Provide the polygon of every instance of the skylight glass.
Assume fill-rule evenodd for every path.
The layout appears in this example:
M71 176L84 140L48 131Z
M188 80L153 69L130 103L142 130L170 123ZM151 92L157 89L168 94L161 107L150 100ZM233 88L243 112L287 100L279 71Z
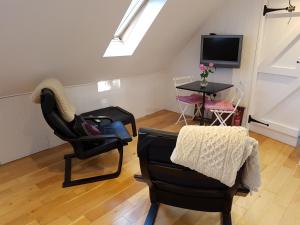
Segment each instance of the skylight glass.
M112 39L107 49L103 56L104 57L125 56L129 56L133 54L137 47L155 19L158 15L160 11L163 7L167 0L132 0Z

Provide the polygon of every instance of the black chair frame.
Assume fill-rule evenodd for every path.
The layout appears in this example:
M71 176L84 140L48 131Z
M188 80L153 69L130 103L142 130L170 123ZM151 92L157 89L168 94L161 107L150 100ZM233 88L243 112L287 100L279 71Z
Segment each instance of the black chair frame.
M108 174L102 175L86 178L79 179L75 180L71 180L72 168L72 158L76 157L77 156L73 153L74 154L68 154L64 155L65 165L65 173L64 178L63 187L68 187L78 185L95 182L104 180L111 179L115 178L119 176L121 172L123 155L123 149L122 147L118 149L119 155L118 167L116 172Z
M142 176L134 176L140 181L142 180L148 184L151 204L149 211L144 224L147 225L153 225L156 218L160 203L177 207L201 211L214 212L221 212L222 218L221 220L223 225L232 225L231 216L231 208L234 195L246 196L250 191L241 185L241 180L244 167L241 168L237 175L236 181L233 187L229 187L212 178L207 177L197 172L171 162L170 157L176 144L177 134L150 129L142 129L139 130L138 149L138 153ZM204 187L195 187L201 185Z
M120 141L118 137L111 135L110 136L106 135L101 135L97 136L81 138L81 140L75 139L74 140L70 139L65 140L71 143L74 142L99 140L107 138L110 138L117 139L119 143L119 147L117 147L117 148L119 155L118 166L116 171L112 173L108 174L95 176L91 177L72 180L72 159L74 158L78 158L76 154L77 153L73 153L64 155L65 165L65 169L63 187L69 187L84 184L101 181L115 178L119 176L121 172L123 159L123 146Z
M116 133L106 133L95 136L78 136L73 130L72 122L66 122L61 116L57 108L54 93L48 89L43 89L41 95L41 106L43 115L49 126L54 130L54 134L63 140L70 143L73 147L74 153L64 155L65 165L65 171L63 187L67 187L105 180L115 178L119 176L121 172L123 157L123 146L127 145L132 140L125 128L119 121L119 128L126 133L118 134L116 129ZM72 159L77 158L81 160L87 159L112 150L117 149L119 154L118 166L116 171L108 174L72 180ZM92 120L96 125L100 126L103 121L108 120L110 124L118 124L118 122L113 122L113 120L106 116L90 116L83 119L88 120Z

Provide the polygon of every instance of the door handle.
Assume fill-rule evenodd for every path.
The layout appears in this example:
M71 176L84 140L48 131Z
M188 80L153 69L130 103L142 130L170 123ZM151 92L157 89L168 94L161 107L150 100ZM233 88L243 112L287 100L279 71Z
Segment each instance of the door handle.
M248 118L248 123L254 122L260 124L267 126L269 126L269 124L259 121L251 117L253 116L249 115Z

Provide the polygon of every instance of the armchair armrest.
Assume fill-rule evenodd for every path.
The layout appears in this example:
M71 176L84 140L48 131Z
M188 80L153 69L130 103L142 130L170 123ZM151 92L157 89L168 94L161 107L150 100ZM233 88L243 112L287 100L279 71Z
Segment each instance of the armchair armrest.
M88 142L99 141L107 139L115 139L119 142L122 143L122 142L121 138L116 135L111 134L109 135L102 135L90 136L86 136L75 138L61 138L64 140L70 142L76 142L74 143L83 142Z
M122 108L118 106L115 106L115 108L116 108L120 111L131 116L132 117L134 117L133 114Z

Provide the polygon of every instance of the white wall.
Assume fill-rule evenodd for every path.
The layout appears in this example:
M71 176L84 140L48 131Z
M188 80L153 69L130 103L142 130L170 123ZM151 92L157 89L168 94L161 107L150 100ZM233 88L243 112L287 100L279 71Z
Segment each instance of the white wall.
M0 141L1 145L0 152L0 162L3 163L31 154L45 148L50 145L47 136L47 129L44 123L38 106L31 103L29 95L24 95L16 97L1 99L0 102L0 122L1 126L0 133Z
M0 152L0 162L5 163L57 145L63 142L55 137L43 118L39 105L32 103L29 94L19 96L0 99L0 122L1 126L0 133L0 141L1 145ZM66 93L77 109L77 114L96 109L112 105L117 105L133 113L136 118L140 117L165 108L164 88L166 80L161 73L156 73L148 75L127 77L121 77L121 87L110 91L98 93L97 88L97 83L70 87L66 87Z
M220 82L238 84L242 82L245 87L245 96L241 104L242 105L247 107L251 90L251 83L253 76L253 68L259 25L262 2L258 0L249 1L245 0L227 0L223 7L209 17L203 27L199 30L185 47L175 58L169 68L165 71L170 77L170 84L171 82L171 77L180 76L185 76L190 75L199 80L199 71L198 67L200 60L200 49L201 35L212 33L221 34L240 34L244 35L242 54L241 66L239 69L221 68L217 68L216 72L207 79L214 82ZM170 85L169 102L169 109L177 110L174 97L175 93L174 89ZM224 97L229 94L234 90L228 90L218 94Z

